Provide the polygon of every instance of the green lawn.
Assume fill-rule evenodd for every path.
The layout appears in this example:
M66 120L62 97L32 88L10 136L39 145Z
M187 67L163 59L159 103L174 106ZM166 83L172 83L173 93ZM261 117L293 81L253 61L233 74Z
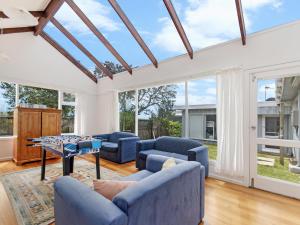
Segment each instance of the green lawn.
M211 144L206 144L204 145L208 146L209 155L209 159L214 160L216 160L217 156L217 145Z
M284 166L281 165L279 161L279 156L275 156L264 154L258 154L259 158L260 157L272 158L275 159L275 163L274 167L268 166L260 165L259 164L257 169L259 175L269 177L287 181L300 184L300 175L289 172L289 159L285 159L285 161Z
M272 158L275 159L275 163L274 167L261 165L258 165L258 175L274 178L291 182L300 184L300 174L295 174L290 172L289 169L289 159L285 158L285 162L283 167L279 162L279 156L274 156L266 154L258 154L259 158L260 157ZM209 159L212 160L216 160L217 156L217 145L211 144L204 144L209 147L208 148L209 152Z

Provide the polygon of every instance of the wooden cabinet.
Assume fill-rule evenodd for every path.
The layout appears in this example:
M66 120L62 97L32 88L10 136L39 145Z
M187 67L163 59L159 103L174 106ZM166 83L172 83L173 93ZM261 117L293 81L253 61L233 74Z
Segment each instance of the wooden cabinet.
M41 159L41 149L37 147L32 147L26 145L30 143L26 140L29 138L35 138L43 136L52 136L61 134L61 110L51 109L39 109L25 108L17 107L14 112L14 147L13 158L17 165L20 165L27 162L36 161ZM49 154L47 158L55 157L55 155Z

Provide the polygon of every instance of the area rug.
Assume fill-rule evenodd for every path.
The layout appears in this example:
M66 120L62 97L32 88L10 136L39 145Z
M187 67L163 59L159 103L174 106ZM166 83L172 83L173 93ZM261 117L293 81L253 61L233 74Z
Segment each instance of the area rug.
M56 179L62 175L62 163L47 165L46 170L46 181L40 181L41 170L39 167L8 174L0 176L0 180L4 187L14 210L19 225L47 225L54 222L54 207L53 209L54 197L53 184ZM96 173L95 164L92 163L85 160L75 160L74 173L70 175L91 187L93 179L96 177ZM119 180L122 176L113 171L103 167L101 167L101 179Z

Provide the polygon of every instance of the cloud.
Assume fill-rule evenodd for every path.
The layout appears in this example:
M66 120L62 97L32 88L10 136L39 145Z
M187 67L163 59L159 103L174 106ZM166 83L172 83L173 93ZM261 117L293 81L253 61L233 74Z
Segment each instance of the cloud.
M212 104L216 104L216 96L204 95L198 96L200 95L189 95L189 105L197 105Z
M236 10L235 2L226 0L186 0L186 4L182 4L180 7L180 13L178 13L187 35L193 47L197 49L223 42L227 40L235 38L239 36L239 28ZM186 51L182 42L171 20L168 16L167 18L160 18L158 22L161 23L162 29L154 36L153 43L157 46L163 48L171 52L184 53ZM251 29L252 24L249 16L249 12L252 12L264 6L270 6L276 8L280 7L282 4L282 0L243 0L244 16L245 22L248 30Z
M117 31L121 29L121 24L113 20L111 17L112 9L95 0L75 0L76 3L94 24L98 29L106 31ZM64 3L60 10L59 10L55 16L55 18L59 20L66 28L72 31L85 34L90 32L89 28L87 27L66 3Z
M212 95L216 95L216 88L209 88L206 90L206 94Z

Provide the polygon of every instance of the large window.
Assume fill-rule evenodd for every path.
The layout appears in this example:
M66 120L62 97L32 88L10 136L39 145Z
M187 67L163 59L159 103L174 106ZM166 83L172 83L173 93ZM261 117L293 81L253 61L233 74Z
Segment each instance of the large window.
M30 106L38 105L43 106L49 108L58 108L58 91L56 90L47 89L34 87L20 85L19 88L19 101L20 105L25 106L32 105Z
M75 121L75 114L76 98L74 94L68 93L63 93L62 110L62 133L74 133Z
M18 104L22 107L28 107L55 108L59 108L59 102L61 102L62 116L62 133L74 133L75 121L75 110L76 106L75 99L75 95L71 93L62 93L61 101L59 101L59 91L55 90L47 89L43 88L33 87L22 85L17 86L17 85L4 82L0 82L0 136L9 136L13 135L13 112L16 105L16 96L19 96L18 100Z
M184 82L179 84L174 84L162 86L143 89L139 90L138 95L138 132L139 136L143 139L157 138L157 137L166 135L169 136L176 136L180 137L184 135L183 128L183 112L185 104L185 99Z
M13 134L13 110L15 106L15 97L16 93L15 88L15 84L11 84L3 82L0 82L0 136L8 136Z
M136 113L135 106L135 91L127 91L125 92L120 92L119 95L119 112L120 130L122 131L135 133L135 111Z
M217 99L216 92L216 81L215 77L210 77L197 80L188 81L188 117L189 127L188 136L194 139L199 140L205 144L209 147L209 158L215 160L217 156L217 134L216 111L216 103Z

